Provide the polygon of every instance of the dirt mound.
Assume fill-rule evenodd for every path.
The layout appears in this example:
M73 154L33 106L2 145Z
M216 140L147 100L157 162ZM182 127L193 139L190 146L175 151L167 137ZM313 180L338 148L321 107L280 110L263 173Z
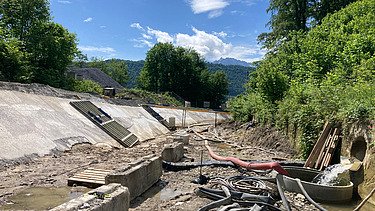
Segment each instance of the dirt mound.
M221 125L219 130L221 134L231 141L243 147L249 146L253 146L268 150L282 152L289 156L295 156L297 153L288 139L288 138L275 128L266 126L256 126L249 124L241 124L241 125L237 122L229 122Z

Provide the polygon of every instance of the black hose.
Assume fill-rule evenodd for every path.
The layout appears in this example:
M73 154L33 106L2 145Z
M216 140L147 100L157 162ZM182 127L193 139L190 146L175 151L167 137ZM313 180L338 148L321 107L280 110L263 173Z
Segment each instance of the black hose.
M221 187L224 192L226 196L226 197L210 203L199 209L197 210L200 211L204 211L215 208L219 207L223 205L226 205L232 202L231 196L230 192L228 188L224 186Z
M296 180L299 187L303 194L309 202L313 204L316 208L322 211L327 211L327 210L314 201L308 194L304 188L300 180L301 179L294 179Z
M230 192L232 196L233 199L252 201L258 201L268 203L272 202L272 198L268 195L258 195L246 193L230 190ZM222 190L203 188L204 187L199 187L199 189L212 193L222 196L224 195L224 192Z
M288 201L287 200L285 196L283 188L284 186L283 175L279 174L277 174L276 178L278 191L282 200L284 206L287 211L291 211L291 208Z
M203 161L202 164L199 162L180 162L174 163L176 162L171 162L163 161L162 165L165 170L172 171L190 170L191 169L203 166L224 167L228 167L237 168L239 167L233 164L234 163L227 161L223 161L209 160L207 161ZM296 162L284 161L279 161L278 163L283 166L298 166L302 167L305 163L297 161ZM254 172L259 173L267 173L267 170L253 170ZM261 162L259 163L267 162L271 162L269 161L263 161L249 160L249 162Z
M202 163L198 162L178 162L178 163L163 161L162 164L163 169L167 170L168 171L177 171L188 170L204 166L223 167L227 167L238 168L232 162L224 161L203 161Z
M232 197L232 201L235 202L236 202L242 206L252 206L255 204L266 206L272 210L278 211L282 211L280 209L276 207L271 204L265 202L259 201L250 201L246 200L246 201L241 200L237 200L233 198ZM219 190L213 191L217 193L215 193L211 192L211 189L208 189L200 187L197 190L197 194L203 195L208 198L214 200L220 200L225 198L225 196L220 195Z

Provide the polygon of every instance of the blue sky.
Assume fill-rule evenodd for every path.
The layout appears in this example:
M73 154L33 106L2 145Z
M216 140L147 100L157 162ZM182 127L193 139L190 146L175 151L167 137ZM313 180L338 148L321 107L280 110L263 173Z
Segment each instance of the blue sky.
M50 0L50 7L54 21L61 24L70 31L77 35L79 49L90 58L97 57L105 59L112 58L135 60L145 59L147 51L158 42L170 42L177 46L189 47L194 49L208 61L213 61L222 58L230 57L249 62L261 59L265 53L257 43L256 39L259 34L268 30L265 25L269 20L269 14L265 13L268 6L268 0Z

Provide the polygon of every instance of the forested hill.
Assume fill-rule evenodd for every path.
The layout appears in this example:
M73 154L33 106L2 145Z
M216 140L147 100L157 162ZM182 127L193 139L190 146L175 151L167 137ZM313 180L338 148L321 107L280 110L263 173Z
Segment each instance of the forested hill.
M223 71L227 76L229 81L228 94L230 96L235 96L241 93L245 90L243 86L247 82L249 73L255 69L251 67L247 67L236 65L224 65L220 64L206 63L208 70L212 72L217 71ZM131 88L135 87L137 78L144 64L144 60L137 61L125 60L128 67L129 78L130 78L128 83L126 87Z
M145 62L144 60L134 61L129 60L125 60L126 63L128 67L129 80L126 85L127 88L134 88L136 85L137 77L138 77L140 72L143 67Z
M222 71L227 75L229 83L228 90L228 95L231 96L236 96L240 94L245 91L244 84L248 81L249 77L249 73L255 69L255 68L251 67L247 67L238 65L226 65L220 64L206 63L207 67L209 71Z

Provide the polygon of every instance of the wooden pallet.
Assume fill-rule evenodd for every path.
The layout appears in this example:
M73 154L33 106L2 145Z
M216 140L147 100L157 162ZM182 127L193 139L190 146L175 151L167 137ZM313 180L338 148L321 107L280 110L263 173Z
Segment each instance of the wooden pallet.
M101 186L105 184L105 177L112 171L110 170L109 170L89 168L69 178L68 179L68 186L72 186L76 185L79 186L83 186L91 188L96 188Z

